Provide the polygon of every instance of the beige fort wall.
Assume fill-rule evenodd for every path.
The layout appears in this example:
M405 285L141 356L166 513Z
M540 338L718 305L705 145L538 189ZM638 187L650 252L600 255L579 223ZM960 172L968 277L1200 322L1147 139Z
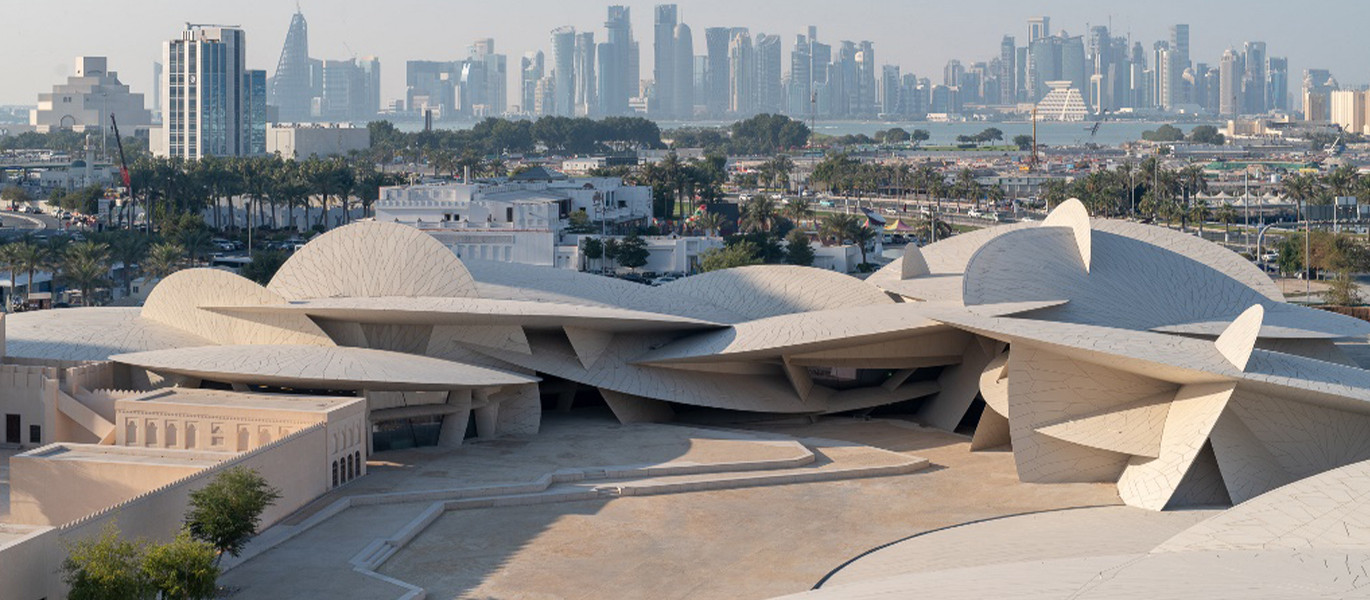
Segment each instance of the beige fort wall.
M124 537L164 541L174 536L179 529L191 492L204 486L219 472L237 466L254 469L281 491L281 498L262 516L263 529L302 507L329 489L328 434L324 424L318 424L290 435L271 444L240 455L186 477L65 525L40 531L0 546L0 600L33 600L66 598L66 589L57 570L64 557L63 544L96 536L109 523L116 522Z

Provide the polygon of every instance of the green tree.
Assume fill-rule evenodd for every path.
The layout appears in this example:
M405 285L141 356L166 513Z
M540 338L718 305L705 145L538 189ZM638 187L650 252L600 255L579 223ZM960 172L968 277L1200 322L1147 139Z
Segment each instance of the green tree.
M163 279L178 270L185 256L185 252L182 246L172 243L160 243L151 246L143 264L143 271L146 276L152 279Z
M600 239L595 237L587 237L582 239L581 244L583 253L587 260L597 261L602 259L604 255L604 245Z
M106 244L91 241L71 243L62 254L61 267L60 271L63 278L82 292L82 306L91 306L93 299L93 293L96 287L106 282L106 277L110 269L109 248Z
M216 563L216 551L210 544L193 539L188 531L182 530L171 542L148 547L140 569L152 587L160 593L162 600L207 600L216 596L217 590L216 582L220 571Z
M289 257L285 253L279 250L265 250L252 253L252 260L242 268L241 276L266 286Z
M1013 137L1012 140L1013 144L1021 151L1028 151L1032 149L1033 143L1033 137L1025 134L1020 134Z
M32 201L32 198L28 192L21 187L14 185L6 187L0 191L0 200L15 205L28 203Z
M1222 145L1225 143L1225 137L1218 130L1216 126L1210 125L1201 125L1193 128L1190 133L1188 138L1191 142L1207 144Z
M234 467L221 472L207 485L190 493L189 508L185 516L186 526L192 537L211 545L218 554L217 562L226 553L236 557L258 529L262 513L280 497L279 490L271 486L256 471L242 467Z
M1163 124L1155 130L1144 131L1142 135L1143 140L1159 142L1166 142L1181 141L1186 138L1182 130L1170 124Z
M48 261L48 251L46 247L34 243L28 240L18 242L18 247L14 250L15 254L13 258L15 268L27 274L25 293L25 300L29 299L34 290L36 273L41 269L46 268Z
M742 228L749 231L770 231L774 224L778 211L774 198L764 194L758 194L749 199L742 209Z
M815 253L812 248L809 236L800 229L793 229L786 237L786 263L794 265L809 266L813 264Z
M647 247L646 241L636 234L631 234L622 238L618 245L617 261L622 266L635 270L646 264L650 253Z
M707 211L696 220L696 226L711 236L715 237L719 235L726 221L725 217L720 213L713 211Z
M587 212L583 210L572 211L568 217L567 233L588 233L596 230L595 224L591 220Z
M8 272L8 279L9 283L6 296L7 303L5 308L5 312L11 312L16 306L15 299L17 271L20 269L19 262L19 250L21 243L8 243L0 247L0 266L3 266Z
M758 257L759 249L751 241L741 241L721 248L712 248L700 254L699 272L708 272L743 266L759 264L763 261Z
M60 567L64 580L70 588L67 597L72 600L150 600L156 597L156 588L151 584L142 568L146 548L144 544L121 539L116 523L109 522L96 537L77 541L66 546L67 555Z

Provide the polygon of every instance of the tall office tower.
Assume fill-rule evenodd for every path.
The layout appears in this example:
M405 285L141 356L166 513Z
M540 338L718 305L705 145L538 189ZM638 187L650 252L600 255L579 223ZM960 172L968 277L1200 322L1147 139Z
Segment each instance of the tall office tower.
M1190 26L1186 24L1175 24L1170 27L1170 46L1172 58L1176 64L1175 72L1180 73L1191 66L1190 41ZM1181 98L1178 102L1186 102L1190 99Z
M754 113L756 68L754 62L754 48L749 34L744 30L734 34L729 48L730 98L729 109L732 113L743 116L748 116Z
M1134 108L1143 108L1149 106L1148 99L1149 94L1148 87L1146 52L1140 42L1134 42L1131 51L1131 59L1129 63L1129 86L1130 98L1129 105Z
M1029 45L1039 39L1050 36L1050 18L1045 16L1039 16L1037 17L1032 17L1028 19L1028 40Z
M596 45L593 32L581 32L576 35L574 66L574 109L573 114L577 116L595 116L598 107L596 73Z
M1269 57L1268 62L1267 96L1269 103L1269 109L1288 112L1289 108L1288 62L1286 57Z
M960 84L961 76L964 72L964 68L961 62L956 59L950 59L944 67L943 76L943 85L950 86L955 86Z
M1239 72L1239 63L1237 53L1230 47L1222 55L1219 67L1219 115L1224 116L1235 116L1240 112L1241 84L1243 74Z
M689 119L693 117L695 101L693 80L694 76L693 67L694 59L692 31L689 26L680 22L675 29L674 47L675 57L674 74L675 78L673 107L675 116L681 119Z
M1249 81L1250 85L1244 90L1246 112L1254 114L1265 113L1270 107L1266 96L1267 90L1267 54L1266 43L1261 41L1249 41L1244 44L1243 58L1245 65L1245 81Z
M625 6L609 6L605 26L607 33L607 44L600 44L598 63L603 67L613 65L609 71L601 68L597 71L600 82L599 101L604 115L619 116L628 114L628 99L636 96L637 76L635 72L629 72L635 67L635 60L630 60L629 53L636 53L636 47L632 37L630 14L630 8ZM606 51L612 54L607 57L603 56Z
M471 98L472 102L464 103L464 111L479 106L477 112L485 116L498 116L504 114L508 107L508 87L507 56L495 53L495 42L491 37L476 41L468 50L468 64L463 71L468 81L465 85L481 91L479 98ZM483 75L484 81L477 82L468 80L478 75Z
M1177 78L1173 78L1171 74L1175 66L1171 49L1167 41L1162 40L1154 43L1153 50L1153 78L1151 85L1153 92L1152 107L1164 110L1170 110L1174 103L1172 94Z
M574 28L566 26L552 30L553 64L552 77L554 81L553 97L550 103L551 110L548 114L559 116L574 116L576 92L575 85L575 65L576 33Z
M918 76L910 73L902 76L900 84L898 114L905 117L919 117L925 112Z
M160 123L162 120L162 98L163 64L160 62L153 62L153 91L151 99L151 118L153 123Z
M266 131L269 118L268 113L268 101L267 76L265 70L245 70L243 77L243 89L245 98L241 155L254 156L266 154Z
M1037 103L1048 91L1047 81L1063 80L1062 62L1063 56L1063 38L1056 36L1048 36L1034 40L1029 47L1028 58L1029 63L1028 74L1028 94L1026 98L1028 102Z
M1110 62L1105 73L1109 81L1110 88L1109 97L1109 110L1132 106L1131 81L1131 65L1126 38L1111 37Z
M278 118L284 122L296 122L309 120L311 114L311 100L318 92L313 84L311 74L310 59L308 55L308 26L303 14L297 11L292 17L275 73L271 80L270 101L278 110Z
M1204 70L1203 75L1205 94L1204 101L1202 108L1205 113L1217 115L1220 111L1221 89L1221 69L1203 64Z
M1014 104L1017 100L1017 73L1017 52L1016 41L1014 37L1005 35L1001 42L998 77L1000 90L998 102L1004 105Z
M163 43L163 61L166 65L163 104L166 115L162 129L163 145L169 156L196 159L206 156L237 156L249 154L248 134L250 125L249 84L245 60L245 33L238 28L190 26L177 38Z
M450 61L418 61L412 60L406 62L406 106L422 115L431 113L434 118L442 118L459 109L455 92L463 63Z
M365 91L360 68L354 60L324 60L324 88L320 106L320 118L326 121L341 122L353 120L355 114L360 113Z
M675 116L675 66L678 59L675 50L675 34L678 17L677 5L672 4L664 4L655 6L654 35L654 70L653 74L655 95L654 101L649 111L654 117L671 118Z
M1189 89L1189 99L1192 104L1196 105L1201 109L1209 103L1211 97L1216 95L1216 91L1208 89L1206 75L1209 68L1208 64L1200 62L1194 64L1193 68L1187 71L1185 75L1187 85Z
M721 116L729 110L729 91L730 87L729 68L729 51L732 35L732 29L727 27L712 27L705 30L706 52L706 75L704 104L708 115L715 117Z
M546 76L539 80L535 89L533 114L540 116L556 116L556 82L555 78L551 76Z
M879 89L879 96L880 114L886 116L895 116L902 115L900 96L902 89L902 79L899 65L883 65Z
M1024 100L1028 94L1029 51L1029 47L1017 47L1015 53L1015 66L1016 70L1015 74L1016 92L1013 102L1020 102Z
M756 79L757 111L765 113L779 113L784 105L784 96L782 83L783 73L783 56L781 39L778 35L759 34L755 41Z
M874 116L878 111L876 93L877 66L875 52L871 41L863 41L858 44L858 51L855 56L856 72L856 98L853 111L855 115L866 116Z
M527 52L521 60L521 108L525 114L535 114L534 109L536 102L536 94L539 82L545 75L545 54L541 51Z
M1071 81L1071 86L1083 94L1086 89L1088 73L1083 36L1061 37L1061 79Z
M812 61L809 53L810 45L805 35L799 34L791 51L790 72L787 110L788 114L800 118L807 117L809 113L812 87Z
M1327 121L1330 117L1330 93L1339 89L1338 83L1326 69L1306 69L1303 84L1303 108L1305 121Z
M597 45L595 56L595 68L597 76L595 83L595 94L596 104L590 112L600 116L616 116L622 113L615 113L608 100L614 92L614 79L620 71L617 61L620 57L615 44L604 42Z
M1086 65L1086 76L1088 80L1088 89L1081 91L1092 111L1098 113L1113 108L1113 80L1112 69L1114 60L1112 39L1106 26L1094 26L1089 29L1085 55Z

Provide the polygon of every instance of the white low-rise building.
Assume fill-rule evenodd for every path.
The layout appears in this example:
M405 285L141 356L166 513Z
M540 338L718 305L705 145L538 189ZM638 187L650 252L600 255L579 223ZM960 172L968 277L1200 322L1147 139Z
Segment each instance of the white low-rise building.
M507 180L497 182L466 183L444 182L383 188L376 206L376 220L411 225L432 235L462 257L466 258L576 269L580 263L559 253L558 246L564 243L576 244L574 239L562 240L573 214L582 211L599 230L611 233L647 223L651 215L651 189L643 186L627 186L618 178L569 178L537 168Z
M344 156L353 151L363 151L370 148L370 137L368 128L336 123L319 123L315 124L269 124L266 131L266 152L288 158L304 159L313 156L324 157L337 155Z

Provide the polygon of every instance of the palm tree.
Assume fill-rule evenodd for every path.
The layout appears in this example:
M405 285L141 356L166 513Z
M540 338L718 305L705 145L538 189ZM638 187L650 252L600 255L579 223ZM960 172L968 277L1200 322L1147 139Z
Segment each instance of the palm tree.
M834 244L841 244L850 238L852 232L860 226L859 219L853 215L842 213L831 213L824 216L819 225L818 232L821 240L825 245Z
M1058 205L1068 199L1067 189L1067 185L1065 181L1061 179L1050 179L1043 186L1042 197L1045 203L1047 211L1050 211L1053 205Z
M867 246L876 239L879 234L875 231L856 220L855 226L849 233L849 237L859 249L862 257L862 264L868 263L867 258Z
M25 240L17 243L17 247L14 251L14 265L18 270L25 271L27 275L25 298L26 302L30 297L33 290L36 273L47 265L47 247Z
M109 247L105 244L92 241L71 243L62 255L61 272L63 277L82 292L82 306L91 306L93 290L105 280L110 268Z
M211 235L207 230L197 228L183 231L180 237L180 243L185 250L192 264L198 264L200 257L209 250L211 241Z
M721 213L709 211L702 214L696 221L696 225L711 237L716 237L719 233L725 223L725 219Z
M16 272L19 267L19 253L20 243L9 243L0 247L0 265L2 265L9 271L9 288L6 297L6 303L5 312L12 310L14 306L14 296L16 287L15 282Z
M1190 206L1187 216L1198 224L1201 237L1204 230L1204 226L1211 215L1211 211L1206 200L1197 200Z
M805 221L813 218L815 211L811 201L805 197L797 197L789 200L782 210L785 217L789 219L797 225L801 224Z
M1225 235L1230 234L1230 225L1238 220L1238 214L1234 206L1230 203L1224 203L1216 212L1216 218L1224 224L1224 231Z
M1185 231L1192 207L1191 198L1208 190L1208 184L1203 172L1203 167L1199 165L1188 165L1180 170L1176 175L1178 185L1183 194L1184 204L1184 210L1181 214L1181 231Z
M148 249L148 242L146 237L135 233L123 232L117 232L108 244L109 251L112 259L122 264L121 277L125 295L131 294L131 285L132 271L135 264L140 263L147 253Z
M743 208L742 224L744 229L751 231L771 231L777 212L775 200L770 196L763 194L758 194L749 200Z
M160 243L151 246L143 263L143 271L149 279L162 279L178 270L185 255L184 247L174 243Z

